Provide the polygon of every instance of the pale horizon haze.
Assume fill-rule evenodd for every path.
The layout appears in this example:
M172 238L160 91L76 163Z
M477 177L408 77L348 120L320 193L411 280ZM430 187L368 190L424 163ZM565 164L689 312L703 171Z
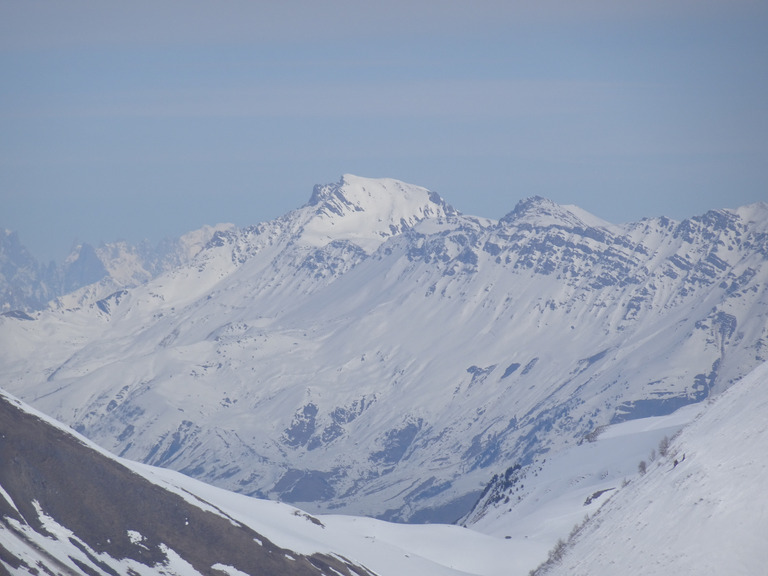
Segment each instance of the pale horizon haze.
M76 0L66 2L7 0L0 6L0 228L14 230L39 261L63 261L74 242L157 241L222 221L246 226L275 218L306 203L314 185L338 181L342 173L394 178L433 189L463 213L501 219L522 198L537 195L580 207L614 224L662 215L682 220L714 208L731 208L768 199L768 3L755 1L586 2L442 1L371 3L337 0L325 2L168 1L119 3Z

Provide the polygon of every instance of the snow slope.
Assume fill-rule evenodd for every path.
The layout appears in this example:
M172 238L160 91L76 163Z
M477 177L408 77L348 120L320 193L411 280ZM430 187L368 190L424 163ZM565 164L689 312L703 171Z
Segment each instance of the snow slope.
M561 561L546 573L596 576L621 574L666 575L752 575L765 573L768 565L768 548L764 545L768 531L768 499L765 489L768 484L768 363L765 363L716 399L672 442L669 455L649 464L646 475L633 478L630 484L613 495L579 533Z
M474 509L461 523L481 532L506 538L518 547L521 563L517 570L511 568L509 574L527 574L534 567L545 561L549 552L559 539L566 539L573 526L582 524L586 517L592 516L604 502L637 476L639 462L654 452L662 439L672 437L706 408L702 403L684 407L670 415L645 418L607 426L588 441L572 446L553 455L545 455L524 466L515 466L494 477Z

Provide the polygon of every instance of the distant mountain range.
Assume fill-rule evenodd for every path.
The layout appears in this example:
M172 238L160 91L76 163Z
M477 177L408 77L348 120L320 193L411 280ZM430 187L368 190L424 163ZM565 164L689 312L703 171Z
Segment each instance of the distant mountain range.
M480 521L508 488L509 476L573 449L607 426L663 415L717 396L768 358L768 205L757 204L734 210L717 210L679 222L659 217L617 227L576 208L530 197L499 221L460 214L434 192L390 179L375 180L346 175L338 183L316 187L308 203L276 220L245 228L208 229L195 234L197 249L169 250L169 258L127 258L132 249L94 250L108 276L59 298L42 310L8 311L0 320L0 363L8 390L122 457L175 470L240 493L295 503L313 513L343 512L404 521Z
M46 265L40 264L20 242L17 233L9 230L0 231L0 313L13 312L17 314L26 313L45 308L49 302L86 286L101 283L101 289L110 292L119 288L132 287L145 282L163 272L188 261L205 246L215 232L234 228L230 224L205 227L176 239L168 239L155 246L145 242L135 246L123 241L107 243L95 248L88 244L76 245L63 263L58 265L52 262Z

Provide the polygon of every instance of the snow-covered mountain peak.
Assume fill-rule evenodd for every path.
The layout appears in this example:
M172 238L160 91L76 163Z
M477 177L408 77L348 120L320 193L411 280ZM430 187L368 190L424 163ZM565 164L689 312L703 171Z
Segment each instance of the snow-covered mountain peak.
M301 209L309 211L307 222L303 226L301 236L305 243L315 246L324 246L335 240L346 240L351 241L370 253L388 238L412 227L426 219L442 219L457 214L456 210L444 201L439 195L424 188L388 178L374 179L345 174L337 184L316 185L309 202Z
M735 213L746 223L755 224L760 231L764 232L768 232L768 202L757 202L752 204L743 206L734 210Z
M501 222L508 224L526 224L535 228L563 227L570 228L615 228L614 225L574 205L561 205L540 196L533 196L519 201L514 210L502 218Z

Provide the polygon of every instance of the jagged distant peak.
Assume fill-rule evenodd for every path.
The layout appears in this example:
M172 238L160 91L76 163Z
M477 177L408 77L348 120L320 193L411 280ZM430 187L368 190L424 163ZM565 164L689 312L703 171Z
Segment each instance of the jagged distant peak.
M183 256L188 259L192 258L205 248L205 247L217 233L226 233L235 231L237 228L233 223L219 223L215 225L205 225L198 229L188 232L180 237L178 243L181 251L183 251Z
M616 226L575 205L562 205L541 196L532 196L519 201L515 208L502 219L502 223L520 223L524 222L533 226L544 228L554 226L589 228L614 228Z
M322 246L334 240L349 240L369 252L375 250L387 238L400 233L427 219L442 219L459 213L437 194L425 188L389 178L375 179L346 174L336 183L315 186L312 196L303 209L309 211L308 220L303 226L302 239L311 245Z
M81 264L86 263L93 263L100 262L97 250L94 246L88 243L81 243L74 246L64 262L64 266L71 266L77 263Z
M22 251L28 255L28 251L25 246L21 243L18 232L8 229L2 229L3 233L0 237L0 257L7 252L16 251Z

